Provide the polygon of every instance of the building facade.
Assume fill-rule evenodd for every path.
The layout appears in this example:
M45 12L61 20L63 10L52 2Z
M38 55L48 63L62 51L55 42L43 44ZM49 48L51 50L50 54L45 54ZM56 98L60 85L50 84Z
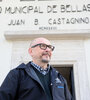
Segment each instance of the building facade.
M74 96L75 100L89 100L90 98L90 60L89 62L90 56L90 1L88 0L72 0L74 1L68 0L61 0L63 1L57 0L0 0L0 62L0 84L1 84L9 71L17 66L22 62L26 63L30 61L31 59L30 55L28 54L28 50L30 43L34 38L39 37L44 37L50 40L55 47L55 52L54 50L52 59L50 63L53 67L55 67L64 75L68 82L68 85L70 89L73 96Z

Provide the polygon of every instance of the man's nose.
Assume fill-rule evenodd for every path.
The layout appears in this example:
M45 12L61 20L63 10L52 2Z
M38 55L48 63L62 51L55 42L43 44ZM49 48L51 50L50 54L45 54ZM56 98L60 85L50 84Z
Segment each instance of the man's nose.
M46 51L50 51L52 50L48 47L47 46Z

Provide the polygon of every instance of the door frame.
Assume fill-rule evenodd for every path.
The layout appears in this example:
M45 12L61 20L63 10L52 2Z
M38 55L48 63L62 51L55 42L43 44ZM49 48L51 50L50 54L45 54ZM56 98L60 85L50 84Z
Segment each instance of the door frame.
M73 72L74 82L74 86L75 90L74 88L75 92L75 99L77 100L81 100L80 91L80 86L79 88L80 84L79 86L79 80L78 67L78 62L75 60L73 60L69 61L71 60L67 61L69 60L64 61L66 60L62 61L60 60L56 61L54 60L50 62L50 65L60 67L60 66L64 67L62 66L66 67L70 66L68 67L73 67ZM78 87L78 88L77 89L77 87Z

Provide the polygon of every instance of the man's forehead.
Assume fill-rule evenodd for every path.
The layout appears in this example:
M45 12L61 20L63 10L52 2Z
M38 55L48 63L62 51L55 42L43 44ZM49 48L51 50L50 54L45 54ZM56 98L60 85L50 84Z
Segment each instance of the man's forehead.
M39 39L35 42L38 43L50 43L50 41L45 39Z
M33 42L32 44L34 45L35 44L43 43L47 44L51 44L50 41L44 38L36 38Z

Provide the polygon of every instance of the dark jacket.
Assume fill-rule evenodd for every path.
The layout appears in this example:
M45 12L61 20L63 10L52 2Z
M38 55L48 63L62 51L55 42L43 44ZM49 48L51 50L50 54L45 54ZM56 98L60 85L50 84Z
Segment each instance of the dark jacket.
M25 65L24 63L23 63L16 68L10 71L9 73L2 84L0 88L0 100L46 100L46 97L44 88L39 79L37 75L33 69L31 63L30 65L30 61L29 63ZM69 91L67 85L66 81L60 73L53 68L51 66L51 88L53 99L54 100L71 100L71 96Z

